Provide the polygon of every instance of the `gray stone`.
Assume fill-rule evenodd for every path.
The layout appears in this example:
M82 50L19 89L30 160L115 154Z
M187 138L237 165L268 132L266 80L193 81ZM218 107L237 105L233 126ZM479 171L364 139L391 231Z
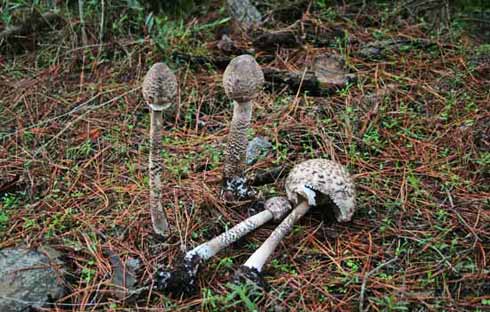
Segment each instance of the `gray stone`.
M110 259L112 271L112 284L115 286L113 290L113 294L118 298L122 300L127 298L132 294L136 292L137 279L136 278L136 271L140 269L141 264L139 259L132 258L128 258L126 262L123 262L121 258L117 255L111 252L110 253Z
M251 141L250 141L247 147L246 156L246 162L249 166L250 165L254 164L257 160L266 156L272 147L272 144L266 139L262 137L256 137Z
M228 5L230 13L232 18L239 22L241 26L245 29L249 29L259 25L262 19L262 15L252 3L248 0L227 0Z
M345 66L345 62L343 58L335 55L323 54L319 54L314 60L312 68L314 72L317 79L322 86L336 86L343 89L346 85L350 82L355 80L355 75L347 73Z
M49 302L55 301L64 295L65 289L63 282L64 269L63 264L58 258L58 254L53 249L49 248L34 250L22 247L0 249L0 311L4 312L19 311L25 311L34 308L40 309Z

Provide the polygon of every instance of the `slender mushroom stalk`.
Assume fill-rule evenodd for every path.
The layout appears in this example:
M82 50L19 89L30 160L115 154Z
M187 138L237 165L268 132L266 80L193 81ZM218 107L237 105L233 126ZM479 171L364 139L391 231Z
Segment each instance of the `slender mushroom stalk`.
M272 220L279 222L292 208L286 197L274 197L269 199L265 202L263 211L245 220L223 233L207 242L200 245L185 254L181 263L177 265L176 269L172 271L158 270L156 274L156 289L162 291L170 292L176 294L183 294L187 295L192 294L196 291L196 286L197 274L200 264L209 259L228 246L264 224Z
M252 56L248 55L242 55L233 59L227 67L224 73L223 80L223 84L225 92L230 99L234 101L234 110L229 132L227 145L225 153L222 196L226 200L230 201L244 199L251 197L254 193L248 185L247 180L244 175L244 166L246 158L246 151L248 144L247 135L247 131L250 126L252 111L252 101L256 96L263 85L264 81L264 76L260 67Z
M321 206L325 204L333 203L333 211L338 222L346 222L350 221L355 210L355 197L354 186L351 178L343 166L333 161L322 159L314 159L300 163L292 169L286 180L285 186L288 198L296 206L292 211L280 224L267 239L249 258L240 268L235 276L235 281L239 282L245 280L250 280L257 285L263 287L267 285L261 277L261 270L280 242L293 228L295 223L308 212L312 206Z
M155 233L165 238L168 233L168 224L167 217L162 205L161 180L161 173L163 169L163 162L160 154L162 149L161 134L163 115L163 111L171 107L175 102L178 87L176 77L166 64L160 63L156 63L150 68L145 77L142 86L142 90L143 96L150 109L151 114L150 127L150 144L149 163L150 211L152 225Z

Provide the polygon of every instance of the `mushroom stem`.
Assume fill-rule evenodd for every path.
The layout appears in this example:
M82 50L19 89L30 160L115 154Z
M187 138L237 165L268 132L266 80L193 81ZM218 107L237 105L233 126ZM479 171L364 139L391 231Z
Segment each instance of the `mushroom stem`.
M227 201L232 201L246 199L253 197L254 193L250 187L244 174L244 166L246 158L246 151L248 144L247 135L247 131L250 126L252 111L252 102L259 92L263 85L264 79L262 71L260 67L252 56L248 55L241 55L233 59L227 67L223 76L223 85L225 92L230 99L234 101L234 110L229 132L224 163L222 197Z
M276 228L266 240L248 259L243 266L250 269L254 269L260 272L267 261L279 244L282 239L293 229L294 224L306 214L309 210L311 206L309 205L307 201L302 201Z
M187 253L185 257L190 259L196 255L199 256L202 260L206 260L210 258L226 247L263 225L272 219L272 212L265 210L239 223L227 231L214 238L209 241L198 246Z
M252 111L252 101L238 102L235 101L234 106L234 110L228 137L228 142L225 155L224 172L224 179L226 180L235 177L243 177L244 165L246 154L246 150L248 142L247 137L247 130L250 126Z
M173 271L158 270L156 274L156 289L163 290L177 294L181 293L188 294L195 292L197 275L200 264L212 257L222 250L254 230L271 220L279 221L292 209L286 197L274 197L265 202L265 210L241 222L225 232L207 242L200 245L186 253L181 264L180 262Z
M142 83L142 93L146 103L150 109L150 141L149 164L150 212L153 230L158 235L166 237L169 227L166 215L161 202L162 197L161 182L161 173L163 169L162 159L160 154L162 146L161 137L161 132L163 115L163 111L168 109L176 103L176 98L178 86L176 77L169 67L163 63L155 63L148 71Z
M349 222L356 208L354 185L350 176L345 168L338 163L330 160L320 159L311 159L303 162L295 166L290 172L286 180L285 187L288 198L292 203L297 205L293 210L272 233L267 239L240 268L236 273L234 279L236 283L248 282L250 281L257 286L264 288L268 288L267 283L261 278L261 271L264 265L284 236L291 231L294 225L300 218L306 214L311 207L315 206L319 207L334 204L333 211L338 222Z
M150 212L153 229L158 235L165 236L168 230L168 223L166 215L162 205L161 177L161 173L163 170L161 153L161 133L163 114L161 110L156 110L151 107L150 134L149 172L150 177L149 181L150 193Z

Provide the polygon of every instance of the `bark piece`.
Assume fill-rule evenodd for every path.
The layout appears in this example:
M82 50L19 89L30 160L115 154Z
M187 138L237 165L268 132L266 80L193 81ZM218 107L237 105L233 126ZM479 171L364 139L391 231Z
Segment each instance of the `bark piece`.
M410 39L386 39L367 43L361 47L361 49L356 53L360 56L367 59L380 59L385 57L391 53L399 53L408 50L412 48L425 49L436 44L424 39L418 39L414 40Z
M298 47L302 45L302 41L297 35L294 31L288 30L283 30L281 31L277 31L263 32L259 34L254 38L252 43L254 47L261 50L268 51L273 51L280 47L287 48L293 48Z

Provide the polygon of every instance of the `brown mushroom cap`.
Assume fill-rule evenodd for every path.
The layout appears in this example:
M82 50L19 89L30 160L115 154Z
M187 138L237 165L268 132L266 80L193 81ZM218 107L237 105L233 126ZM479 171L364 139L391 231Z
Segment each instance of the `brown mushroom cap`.
M264 76L260 67L253 57L249 55L241 55L231 60L231 61L225 70L223 78L223 85L226 93L229 98L238 102L244 102L252 100L257 94L262 87L264 82Z
M143 96L147 104L150 105L153 110L163 110L175 103L178 85L177 80L174 74L166 64L162 63L155 63L148 71L142 84L142 90Z
M334 161L323 159L311 159L303 162L295 166L288 175L285 185L287 195L290 201L297 205L302 200L307 200L309 205L318 205L318 200L317 195L322 194L328 196L336 206L334 210L335 216L338 222L346 222L350 221L356 209L354 184L349 174L343 166Z

